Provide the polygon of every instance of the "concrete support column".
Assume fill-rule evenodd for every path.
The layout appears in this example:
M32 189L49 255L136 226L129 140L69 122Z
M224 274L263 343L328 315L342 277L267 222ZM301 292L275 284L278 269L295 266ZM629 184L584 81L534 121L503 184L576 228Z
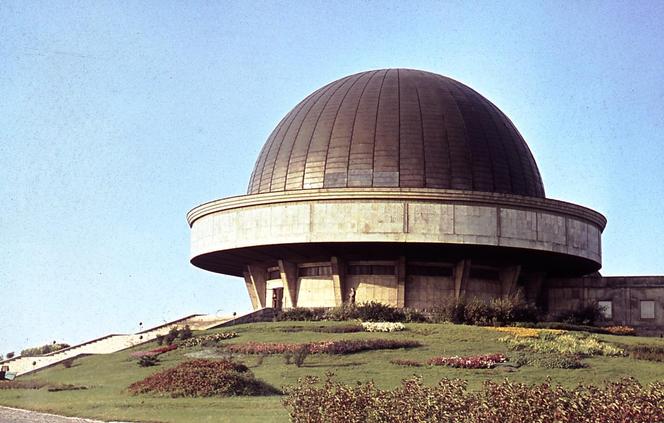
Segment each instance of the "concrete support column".
M465 259L460 261L455 265L453 277L454 277L454 295L457 302L464 298L469 274L471 265L471 259Z
M347 295L344 288L344 266L342 262L336 256L332 256L330 261L331 263L331 267L333 286L335 305L338 306L342 306L345 299L343 295Z
M397 277L397 298L396 307L405 307L405 294L406 272L406 260L404 256L400 256L396 263Z
M541 272L535 272L533 273L529 273L525 279L526 283L526 296L528 300L533 302L539 306L542 298L542 288L544 284L545 277L545 273Z
M244 272L245 283L251 299L254 309L264 308L266 305L265 299L266 295L266 287L267 269L265 266L257 265L249 265L246 272Z
M291 262L282 260L278 260L278 265L280 273L280 277L282 281L284 290L284 297L289 300L288 306L293 308L297 306L297 265Z
M507 297L516 293L517 283L519 277L521 272L521 265L511 266L500 269L499 275L501 284L501 294L503 297Z

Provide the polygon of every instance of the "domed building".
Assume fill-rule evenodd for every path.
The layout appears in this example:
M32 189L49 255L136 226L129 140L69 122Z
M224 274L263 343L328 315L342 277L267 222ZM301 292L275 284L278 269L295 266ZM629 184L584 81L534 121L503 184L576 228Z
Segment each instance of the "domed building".
M330 83L303 99L280 121L263 146L249 180L247 194L209 202L192 209L187 216L191 229L191 263L205 270L244 278L254 308L331 307L347 302L377 301L399 307L430 308L452 299L492 299L522 291L531 300L550 307L548 290L561 280L570 281L601 269L601 235L607 221L601 214L581 206L547 198L537 164L526 142L508 117L486 98L462 83L437 74L411 69L387 69L358 73Z

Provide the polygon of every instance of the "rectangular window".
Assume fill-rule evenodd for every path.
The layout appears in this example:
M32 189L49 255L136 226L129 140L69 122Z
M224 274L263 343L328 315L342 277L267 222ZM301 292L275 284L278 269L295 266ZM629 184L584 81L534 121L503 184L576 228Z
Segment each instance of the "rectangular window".
M353 275L395 275L395 266L391 265L348 265L348 274Z
M640 315L641 319L654 319L655 317L655 301L651 300L644 300L640 301Z
M280 279L281 277L280 272L277 268L276 270L272 269L268 269L268 275L267 279L269 280L276 279Z
M604 301L599 301L598 304L599 307L602 315L605 319L612 319L612 301L608 300Z
M298 270L298 276L303 277L327 276L332 275L331 265L325 265L323 266L314 266L300 267Z
M452 267L448 266L419 265L409 265L407 268L407 275L430 276L451 277L453 272Z

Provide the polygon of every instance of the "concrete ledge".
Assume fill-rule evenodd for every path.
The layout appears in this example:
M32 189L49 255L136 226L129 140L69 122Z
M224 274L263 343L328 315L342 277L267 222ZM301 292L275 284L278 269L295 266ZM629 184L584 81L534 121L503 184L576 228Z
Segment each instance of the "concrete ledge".
M233 197L205 204L192 210L188 216L191 227L191 258L214 252L280 244L384 242L475 245L516 248L567 255L591 261L601 268L601 233L607 221L602 215L584 207L553 200L502 194L444 190L397 190L331 189L272 193Z

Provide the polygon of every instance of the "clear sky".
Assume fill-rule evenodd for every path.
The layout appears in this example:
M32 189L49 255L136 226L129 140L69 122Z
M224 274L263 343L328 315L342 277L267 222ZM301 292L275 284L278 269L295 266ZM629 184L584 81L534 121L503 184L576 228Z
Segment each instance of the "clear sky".
M418 68L446 75L466 83L494 102L513 120L533 151L544 180L547 196L588 206L607 215L609 222L604 234L604 275L664 275L664 2L398 2L234 2L18 1L1 0L0 11L0 353L55 340L75 343L103 335L136 331L141 320L146 327L193 313L227 313L251 309L243 281L198 270L188 263L189 231L184 214L199 203L244 193L256 156L274 125L303 97L326 83L355 72L386 67Z

